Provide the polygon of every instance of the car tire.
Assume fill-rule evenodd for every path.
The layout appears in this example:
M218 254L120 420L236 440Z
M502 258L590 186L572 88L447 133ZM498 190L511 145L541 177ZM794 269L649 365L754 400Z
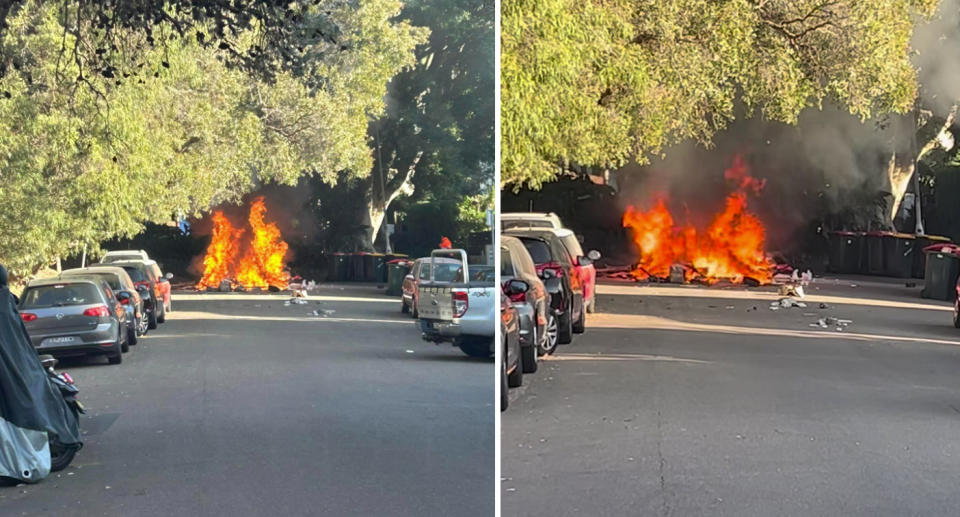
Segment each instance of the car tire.
M132 329L128 328L128 337L127 341L130 346L133 346L138 344L138 340L137 333L136 329Z
M56 445L52 440L49 445L51 460L50 472L56 472L61 471L67 467L72 461L77 450L77 447L70 447L57 444Z
M415 319L419 319L418 306L416 299L414 297L413 301L412 312L412 317Z
M410 312L409 306L407 305L406 301L402 299L401 302L401 313L406 314Z
M522 353L518 359L518 363L514 369L512 373L508 374L507 383L509 388L514 388L522 386L523 382L524 368ZM505 361L506 357L505 355L503 359Z
M953 321L955 328L960 328L960 297L955 301L954 306L953 317Z
M158 320L155 311L152 310L148 312L148 323L147 328L151 330L158 328Z
M157 322L163 324L161 323L165 323L166 319L166 312L165 308L162 303L161 306L162 311L157 315Z
M521 352L523 368L523 374L529 374L535 373L538 369L538 357L539 355L538 346L535 345L521 348Z
M509 404L508 385L507 378L505 360L501 360L501 384L500 407L500 411L503 412L508 408Z
M469 357L489 359L491 357L490 350L490 339L476 338L465 338L458 340L457 345L459 349Z
M538 345L538 355L552 355L556 350L559 338L558 319L551 311L547 315L547 323L545 327L545 335L542 340L542 343Z
M123 359L123 354L121 349L119 349L114 353L107 357L109 364L114 365L121 364Z
M137 332L138 336L143 336L148 333L149 325L149 316L146 310L143 310L139 318L137 325Z
M581 303L581 308L578 319L573 324L572 329L573 333L580 334L584 333L585 329L585 319L586 309L583 303Z
M573 331L572 324L572 300L564 314L559 319L558 340L558 344L568 344L572 342L572 335Z
M126 340L127 335L127 331L121 331L117 333L119 334L117 342L121 354L129 352L129 342L127 338Z

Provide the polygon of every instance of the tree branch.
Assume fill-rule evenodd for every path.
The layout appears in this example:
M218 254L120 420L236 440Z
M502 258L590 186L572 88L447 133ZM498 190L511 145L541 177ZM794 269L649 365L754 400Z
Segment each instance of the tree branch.
M418 151L404 174L399 174L395 177L391 179L387 186L387 191L389 194L386 198L384 205L384 211L388 207L393 200L411 183L416 171L416 168L423 154L423 149Z

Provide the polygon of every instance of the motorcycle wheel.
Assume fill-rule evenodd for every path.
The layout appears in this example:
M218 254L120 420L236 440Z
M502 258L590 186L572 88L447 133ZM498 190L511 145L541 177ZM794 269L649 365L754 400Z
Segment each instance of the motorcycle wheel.
M69 447L57 444L52 441L49 444L51 459L51 472L57 472L66 468L72 461L75 455L77 449L73 447Z

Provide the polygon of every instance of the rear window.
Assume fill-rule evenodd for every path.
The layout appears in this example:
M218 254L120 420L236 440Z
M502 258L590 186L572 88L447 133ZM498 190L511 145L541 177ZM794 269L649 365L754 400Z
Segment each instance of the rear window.
M462 268L460 264L444 263L435 264L434 273L433 273L435 281L446 282L462 282ZM429 266L429 263L424 265ZM429 273L427 277L429 280Z
M140 260L144 257L138 254L121 254L119 255L110 255L103 257L102 262L107 263L132 260Z
M535 264L541 264L551 262L553 262L550 248L545 242L537 239L525 238L520 238Z
M73 284L65 283L27 288L22 297L21 308L41 308L102 303L102 298L95 285L83 283Z
M122 289L120 282L116 275L109 273L64 273L63 277L76 276L94 277L107 282L111 289L118 290Z
M477 282L493 282L495 279L495 270L493 266L480 265L482 266L475 265L469 267L470 281Z
M519 228L552 228L553 226L552 222L543 220L508 220L501 222L502 229Z
M145 282L149 281L149 280L145 273L136 267L134 266L123 266L123 268L128 274L133 282Z

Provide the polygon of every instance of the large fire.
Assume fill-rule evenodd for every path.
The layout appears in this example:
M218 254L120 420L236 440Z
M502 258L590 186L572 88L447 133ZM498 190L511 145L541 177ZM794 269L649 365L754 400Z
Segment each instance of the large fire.
M638 279L670 277L672 265L681 265L684 269L684 280L695 280L711 283L724 279L738 283L749 277L761 283L770 283L773 275L773 266L764 249L766 231L761 221L747 209L747 191L757 194L763 189L765 181L752 178L741 156L736 156L731 167L725 171L725 178L734 191L727 195L724 210L714 218L704 232L691 225L677 226L663 196L659 196L653 208L645 212L632 206L628 207L622 218L623 226L631 229L640 257L633 274Z
M231 287L241 286L247 289L256 288L265 289L269 287L286 288L289 282L289 275L284 269L284 261L289 245L283 241L281 232L276 225L265 221L266 207L263 196L252 201L248 220L251 231L242 258L236 260L241 248L241 238L246 230L235 228L222 211L215 211L212 218L214 226L210 243L203 261L204 273L196 288L200 289L217 288L226 280L231 281Z

